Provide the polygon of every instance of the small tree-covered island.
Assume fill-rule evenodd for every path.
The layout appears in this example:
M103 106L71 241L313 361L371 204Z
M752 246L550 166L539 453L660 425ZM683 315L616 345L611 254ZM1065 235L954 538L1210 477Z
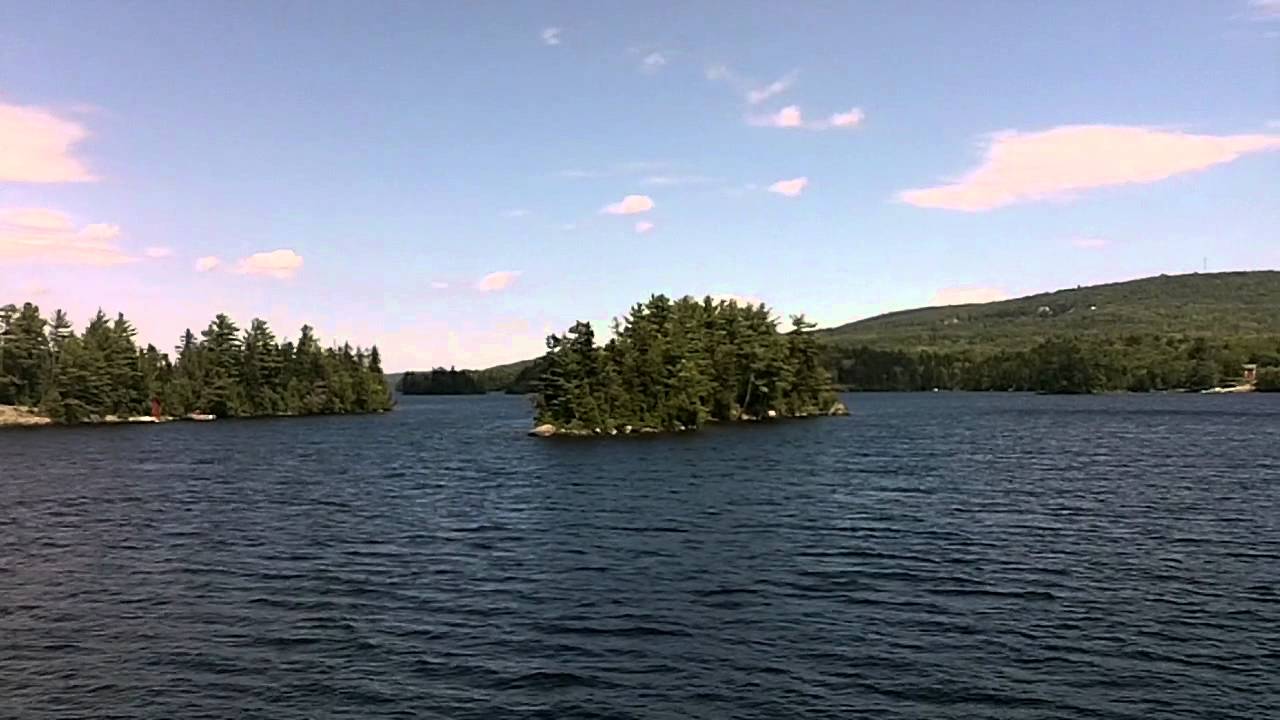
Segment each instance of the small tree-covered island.
M75 333L66 314L59 310L46 321L37 306L28 303L19 308L12 305L0 307L0 424L70 424L88 422L158 421L177 418L199 419L381 412L392 407L392 396L384 380L379 350L340 346L322 347L310 326L303 326L296 341L279 342L265 321L256 319L243 332L228 316L219 314L198 337L188 329L178 342L175 361L153 346L137 347L134 327L122 314L111 320L100 310L80 335Z
M549 336L540 379L536 382L534 435L613 435L644 432L692 430L716 421L754 421L774 418L848 414L832 389L830 374L822 363L820 347L810 331L815 326L800 316L793 316L790 331L781 333L767 306L685 297L674 301L657 294L613 324L613 338L598 346L590 323L577 322L563 335Z

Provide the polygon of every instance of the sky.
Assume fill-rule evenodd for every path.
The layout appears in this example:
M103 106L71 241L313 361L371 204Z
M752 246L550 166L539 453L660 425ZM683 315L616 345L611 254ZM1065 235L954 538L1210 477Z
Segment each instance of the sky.
M99 308L131 318L144 341L171 350L184 328L201 329L220 311L244 325L262 316L284 337L309 322L325 340L379 345L389 371L440 366L481 367L540 354L546 336L580 319L605 324L652 293L712 295L767 302L781 314L801 313L827 327L905 307L989 300L1161 273L1280 268L1280 0L987 1L610 3L560 2L86 2L0 0L0 301L66 308L80 326Z

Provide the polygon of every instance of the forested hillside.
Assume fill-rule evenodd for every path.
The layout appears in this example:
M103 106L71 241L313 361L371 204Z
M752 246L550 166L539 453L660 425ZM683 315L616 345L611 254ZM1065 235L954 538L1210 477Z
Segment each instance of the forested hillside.
M1275 375L1269 368L1280 367L1280 271L1158 276L1129 282L1071 289L994 303L926 308L892 313L817 332L813 336L822 342L822 365L837 385L854 390L1018 390L1051 392L1140 391L1208 388L1239 381L1246 363L1260 365L1258 390L1273 388ZM507 391L532 392L549 365L547 356L526 363Z
M303 326L296 342L279 342L265 321L255 319L244 332L226 315L218 315L198 337L188 329L179 342L174 360L153 346L138 348L135 328L122 314L111 320L100 310L81 333L75 333L68 317L60 310L46 320L37 306L27 303L20 309L12 305L0 307L0 405L36 406L43 415L67 423L152 414L154 401L164 415L208 414L227 417L348 413L382 411L392 405L383 377L378 348L366 350L345 345L322 348L311 327Z
M986 351L1030 348L1048 336L1068 336L1076 338L1166 335L1200 335L1214 337L1280 336L1280 271L1257 271L1225 273L1160 276L1120 283L1075 288L1004 301L969 305L922 308L891 313L816 332L829 342L902 350L951 350L974 347Z
M1268 367L1280 366L1280 271L1154 277L1129 282L1073 289L987 304L928 308L893 313L818 332L828 344L827 362L839 384L854 390L1029 390L1053 392L1200 390L1240 381L1246 362Z

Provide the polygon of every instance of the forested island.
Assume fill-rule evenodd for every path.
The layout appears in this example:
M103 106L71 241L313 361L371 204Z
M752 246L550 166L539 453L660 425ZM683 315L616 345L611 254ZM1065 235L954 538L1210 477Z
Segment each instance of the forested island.
M577 322L563 335L550 335L542 373L536 384L536 435L580 435L692 430L711 422L842 414L847 412L832 390L830 374L821 364L821 349L804 317L794 315L790 332L781 333L767 306L686 297L673 301L663 295L652 296L646 303L634 305L626 317L614 322L612 339L598 346L590 323Z
M251 417L378 412L392 408L392 397L384 382L379 349L353 348L349 345L322 347L310 326L303 326L296 341L279 342L267 323L256 318L243 332L229 317L219 314L198 337L189 330L180 339L174 360L153 346L137 347L135 327L121 314L110 320L101 310L78 335L61 309L46 320L35 304L0 306L0 405L24 407L23 416L46 418L56 423L100 422L131 418L207 417Z

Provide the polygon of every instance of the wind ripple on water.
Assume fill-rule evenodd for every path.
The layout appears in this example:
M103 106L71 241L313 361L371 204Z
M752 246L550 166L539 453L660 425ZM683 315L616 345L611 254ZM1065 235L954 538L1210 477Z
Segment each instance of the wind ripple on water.
M0 434L0 717L524 718L1264 718L1280 709L1280 449L1280 406L1271 398L864 395L851 398L854 418L711 430L692 436L572 443L528 441L524 401L505 397L411 399L390 415Z

